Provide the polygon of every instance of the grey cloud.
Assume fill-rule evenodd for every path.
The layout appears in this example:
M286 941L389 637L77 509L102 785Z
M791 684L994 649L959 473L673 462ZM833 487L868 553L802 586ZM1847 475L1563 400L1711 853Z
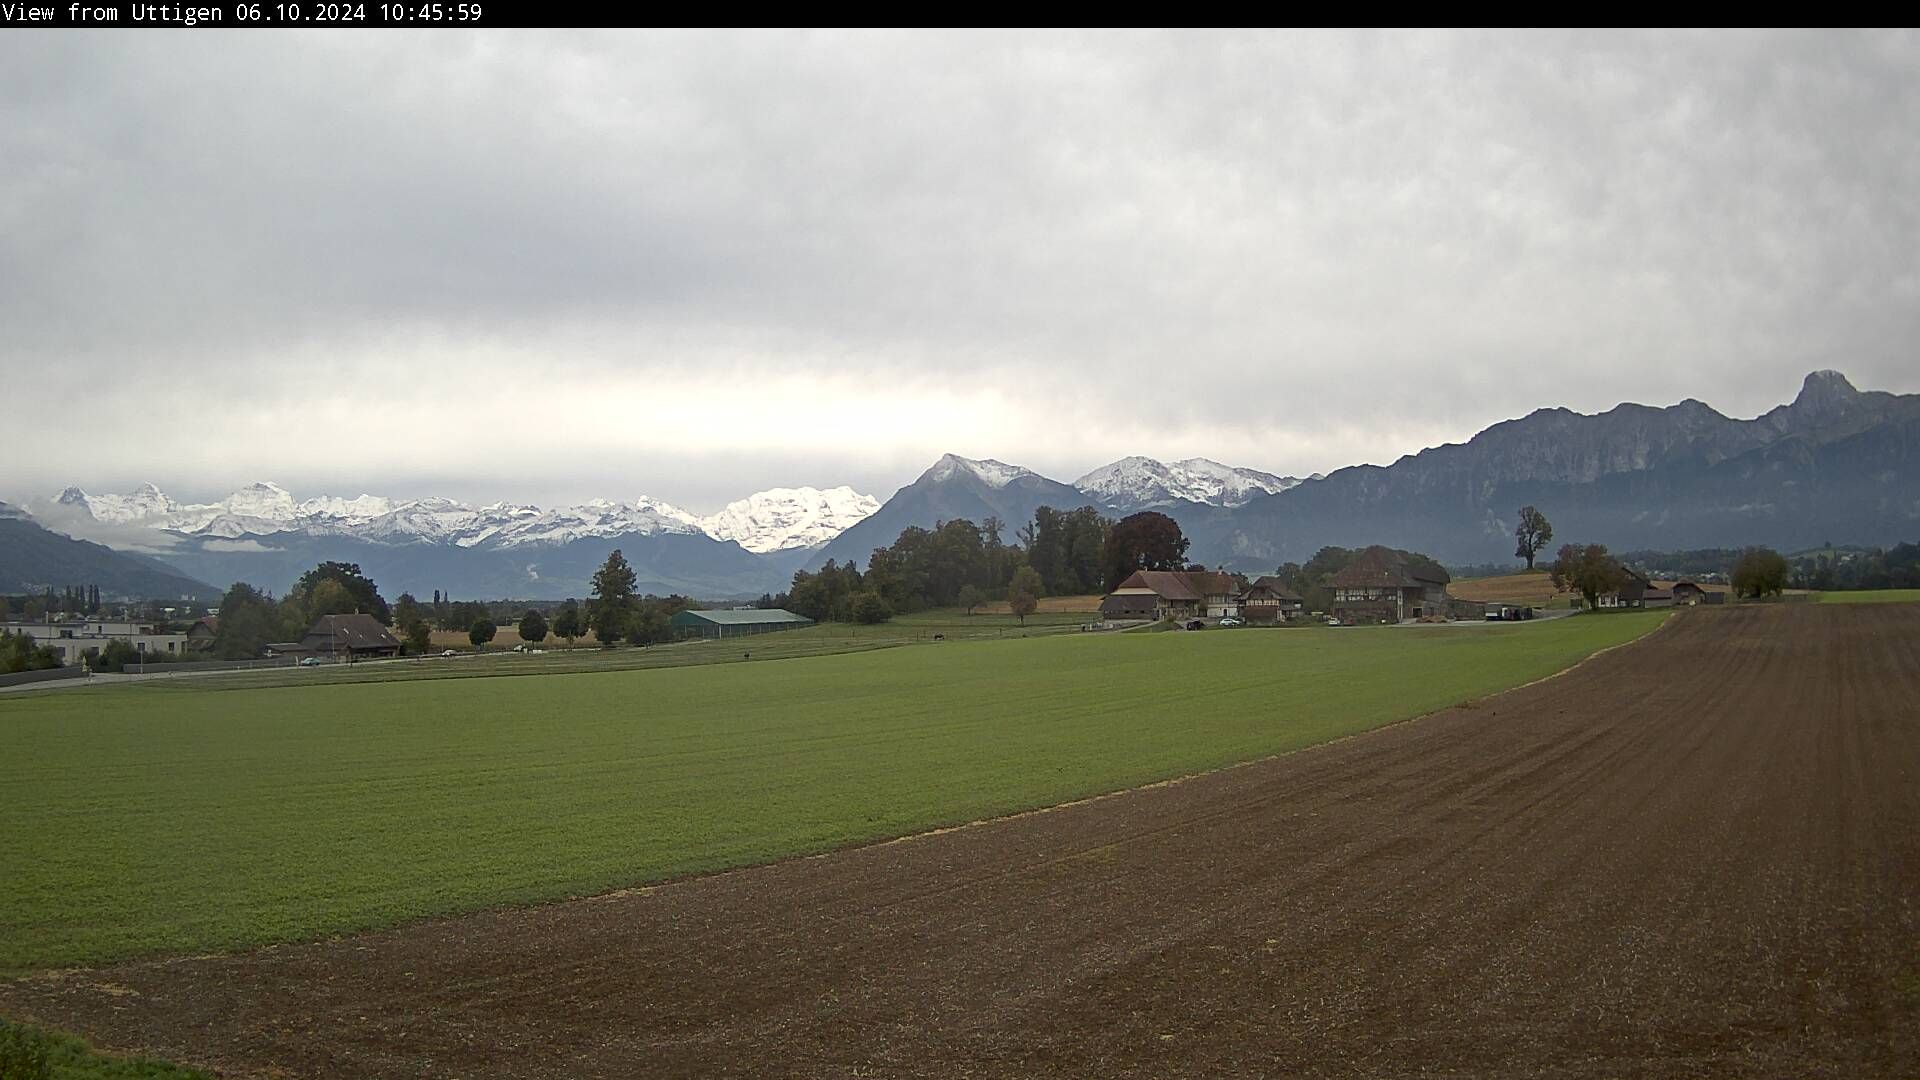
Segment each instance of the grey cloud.
M1806 369L1838 366L1863 386L1914 391L1920 245L1920 37L1899 34L1080 34L230 35L13 33L0 40L0 349L12 429L48 439L90 418L102 427L87 476L53 461L28 467L16 496L74 481L219 488L267 474L340 491L426 481L538 500L644 491L712 506L755 486L848 480L884 494L949 448L1071 475L1125 453L1208 456L1294 474L1383 460L1538 407L1697 398L1748 415L1790 396ZM795 397L809 373L859 379L863 409L917 409L918 422L879 442L860 416L834 417L840 393ZM299 449L328 439L374 397L391 453L316 460ZM731 396L757 421L792 424L777 451L704 441ZM141 421L190 422L212 451L176 465L154 455ZM539 396L586 373L627 408L620 431L590 394ZM463 425L502 444L491 456L448 441ZM1156 424L1113 425L1147 400Z

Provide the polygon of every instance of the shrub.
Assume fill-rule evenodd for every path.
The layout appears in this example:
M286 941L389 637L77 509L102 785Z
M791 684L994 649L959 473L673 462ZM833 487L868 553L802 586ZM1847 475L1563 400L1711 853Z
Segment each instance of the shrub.
M47 1039L41 1033L0 1019L0 1080L51 1080L52 1070Z

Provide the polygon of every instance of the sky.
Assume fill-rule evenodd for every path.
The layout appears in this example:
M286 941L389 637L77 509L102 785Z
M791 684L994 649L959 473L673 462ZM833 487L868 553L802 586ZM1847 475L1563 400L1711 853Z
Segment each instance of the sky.
M1022 464L1065 481L1123 455L1200 456L1288 475L1388 461L1548 405L1587 410L1697 398L1742 417L1791 399L1808 370L1837 367L1862 388L1920 392L1920 34L1661 33L263 33L17 31L0 36L0 420L11 447L0 498L23 502L77 484L97 493L151 480L181 498L209 498L262 478L296 492L561 503L649 494L703 513L761 487L848 484L884 498L946 451Z

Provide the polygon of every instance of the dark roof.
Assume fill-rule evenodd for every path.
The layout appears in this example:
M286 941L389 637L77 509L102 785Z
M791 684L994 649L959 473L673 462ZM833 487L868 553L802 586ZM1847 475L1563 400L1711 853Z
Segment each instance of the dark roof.
M1140 613L1151 614L1155 607L1155 597L1149 594L1137 593L1120 594L1116 593L1107 595L1102 601L1099 609L1103 615L1129 614Z
M671 625L684 626L702 624L735 626L741 625L786 624L811 623L811 619L783 609L738 609L702 610L684 609L674 615L670 621Z
M1242 599L1252 598L1256 593L1282 600L1301 601L1302 597L1287 587L1280 578L1272 576L1262 576L1254 581L1242 595Z
M1395 588L1418 588L1427 585L1446 585L1449 579L1445 571L1409 561L1399 553L1380 545L1374 545L1365 549L1347 566L1332 577L1330 585L1341 588L1386 587Z
M362 614L322 615L307 632L299 647L311 649L327 648L364 649L399 648L400 641L372 615Z

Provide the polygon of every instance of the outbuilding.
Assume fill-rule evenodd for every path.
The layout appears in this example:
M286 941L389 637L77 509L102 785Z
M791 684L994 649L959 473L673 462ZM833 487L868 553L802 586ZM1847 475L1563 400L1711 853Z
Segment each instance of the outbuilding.
M726 638L800 628L814 624L814 620L783 609L746 608L719 610L682 610L671 617L670 624L678 638Z

